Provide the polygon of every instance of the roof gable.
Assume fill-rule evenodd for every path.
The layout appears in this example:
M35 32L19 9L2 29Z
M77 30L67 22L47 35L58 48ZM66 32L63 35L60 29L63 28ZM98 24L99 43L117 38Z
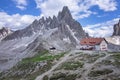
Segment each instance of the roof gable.
M105 38L85 38L81 40L80 43L82 45L91 45L91 46L95 45L99 45L104 39Z

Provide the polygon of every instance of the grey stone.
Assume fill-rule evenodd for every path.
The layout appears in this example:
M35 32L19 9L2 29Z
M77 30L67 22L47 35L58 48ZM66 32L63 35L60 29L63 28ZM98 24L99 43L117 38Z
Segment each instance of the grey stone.
M116 25L115 23L113 30L114 28L113 36L120 36L120 19L119 21Z

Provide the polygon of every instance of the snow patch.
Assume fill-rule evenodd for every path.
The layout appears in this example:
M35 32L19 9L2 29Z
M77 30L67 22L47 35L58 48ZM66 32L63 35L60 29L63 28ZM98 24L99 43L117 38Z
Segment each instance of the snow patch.
M108 42L116 45L120 45L120 36L115 36L111 37L105 38Z
M69 25L66 25L66 26L70 32L72 36L73 36L77 43L78 44L79 44L79 40L77 38L74 33L76 32L74 32L70 29Z
M69 37L65 38L63 38L63 42L64 41L68 43L71 43L71 41Z

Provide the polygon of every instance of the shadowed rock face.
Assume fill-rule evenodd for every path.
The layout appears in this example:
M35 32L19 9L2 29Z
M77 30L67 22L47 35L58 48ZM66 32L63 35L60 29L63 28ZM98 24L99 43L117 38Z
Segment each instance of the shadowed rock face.
M114 25L114 29L113 36L120 36L120 19L118 23Z
M13 32L9 29L4 27L0 29L0 40L1 40L7 36L8 35L12 33Z

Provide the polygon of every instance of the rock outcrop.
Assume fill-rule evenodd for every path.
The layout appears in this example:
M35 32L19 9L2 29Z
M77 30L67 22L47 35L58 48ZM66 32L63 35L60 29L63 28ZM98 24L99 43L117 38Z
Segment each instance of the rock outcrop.
M0 29L0 41L8 35L12 33L13 31L7 28L3 27Z
M113 36L120 36L120 19L118 23L114 25L114 29Z

